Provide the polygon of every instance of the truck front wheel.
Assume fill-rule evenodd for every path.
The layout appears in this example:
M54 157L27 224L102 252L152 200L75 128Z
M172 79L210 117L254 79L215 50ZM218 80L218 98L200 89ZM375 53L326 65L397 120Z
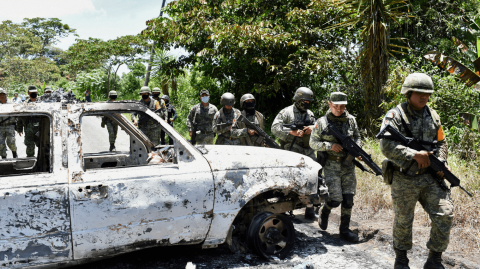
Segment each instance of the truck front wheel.
M271 258L273 255L283 259L289 254L293 247L295 235L295 230L293 224L289 218L282 214L274 214L270 212L259 212L252 220L248 228L246 236L246 242L248 247L266 258Z

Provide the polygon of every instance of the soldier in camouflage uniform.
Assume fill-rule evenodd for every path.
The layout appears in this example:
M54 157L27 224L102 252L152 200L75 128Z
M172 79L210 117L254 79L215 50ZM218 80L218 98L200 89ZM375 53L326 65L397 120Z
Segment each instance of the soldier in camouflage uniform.
M136 126L138 126L141 131L145 134L154 145L160 145L159 134L161 129L157 122L151 117L144 113L139 113L137 121L137 115L132 113L132 120ZM147 86L143 86L141 89L140 94L143 98L139 102L146 106L152 111L158 111L155 113L160 113L159 117L163 118L163 114L161 114L161 106L159 102L151 98L150 97L151 89Z
M394 140L382 139L380 143L382 153L394 164L393 178L391 184L391 192L395 216L393 231L393 243L396 256L394 269L402 269L409 268L408 264L407 251L412 248L412 230L415 208L417 200L429 215L431 220L431 227L430 239L427 243L427 247L430 251L427 261L423 268L443 268L441 254L447 249L453 217L453 205L449 192L444 190L427 170L430 163L428 156L434 152L434 146L437 150L434 154L446 164L448 152L447 144L440 120L436 111L426 105L433 90L433 83L430 77L421 73L413 73L408 76L403 84L401 93L406 95L407 101L388 111L383 121L382 129L387 123L395 128L406 137L414 137L430 151L417 151L402 145ZM407 176L403 173L411 165L418 165L419 170L416 176L412 177ZM443 173L439 171L438 176L443 177Z
M294 97L294 104L281 110L274 120L271 128L272 132L280 141L283 148L295 152L308 156L316 160L315 151L309 146L311 132L313 130L315 118L313 112L309 111L310 104L313 100L313 93L309 88L301 87L296 90ZM306 209L305 214L305 218L310 219L315 219L314 207L310 205ZM304 129L292 130L283 126L285 124L295 124L300 125L304 125Z
M8 146L12 152L13 157L17 159L17 150L16 146L15 135L16 117L6 116L0 116L0 155L3 160L7 158L6 146ZM0 88L0 104L12 104L8 99L6 91L2 88Z
M359 132L355 118L346 111L347 98L346 94L339 92L332 92L328 103L330 108L324 117L319 118L316 123L310 139L310 146L325 158L326 162L324 168L325 182L328 187L329 195L327 203L323 206L319 220L319 225L322 230L326 230L328 225L328 220L331 210L341 205L341 213L340 236L345 239L351 242L358 242L358 236L352 232L349 228L354 198L357 183L355 173L355 167L353 164L349 166L343 164L346 154L336 138L329 133L321 134L330 123L343 134L352 138L357 145L361 146L361 141Z
M194 125L198 126L197 127L196 136L196 140L197 144L213 144L214 133L212 128L212 124L214 117L218 110L213 104L209 104L209 100L210 96L208 90L201 90L199 99L201 100L201 103L194 105L190 111L186 121L187 126L189 130L189 134L192 139Z
M246 134L246 130L237 128L236 123L237 119L241 113L238 109L232 108L235 103L235 98L233 94L226 92L221 97L221 104L223 107L215 114L212 128L214 132L218 134L218 137L215 144L218 145L241 145L240 137L244 134Z
M115 144L118 132L118 126L117 122L113 120L106 116L105 115L102 119L102 123L101 124L102 128L107 127L107 129L109 136L109 140L110 146L109 151L116 151ZM106 103L115 102L117 98L117 92L115 91L111 91L110 90L109 95L110 100L106 101L108 102Z
M35 146L39 147L39 143L40 143L38 134L40 130L40 118L33 116L29 116L25 117L19 117L17 124L17 130L20 136L25 128L25 132L24 143L26 146L26 151L27 157L34 157L35 153ZM38 92L35 86L32 85L28 87L28 91L29 99L24 102L25 104L38 102L37 97L38 99Z
M255 110L255 97L251 94L246 94L241 97L240 102L240 107L244 109L241 112L241 114L253 123L263 130L265 129L265 119L263 115L259 112ZM241 145L256 146L264 147L264 138L258 135L256 131L251 129L248 129L243 122L237 122L237 125L233 127L242 131L241 136L240 134Z
M154 100L155 100L160 104L161 110L159 111L157 111L157 115L161 118L167 121L166 104L163 99L160 98L161 91L160 88L156 87L155 86L152 90L152 95Z

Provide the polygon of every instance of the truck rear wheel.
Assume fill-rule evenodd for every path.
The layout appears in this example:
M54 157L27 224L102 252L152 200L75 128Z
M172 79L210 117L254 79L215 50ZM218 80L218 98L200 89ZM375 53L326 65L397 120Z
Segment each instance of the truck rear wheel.
M273 255L283 259L290 253L293 247L295 235L295 230L293 224L289 218L282 214L274 214L270 212L259 212L252 220L249 226L246 236L246 242L248 247L252 250L254 250L259 254L266 258L271 258Z

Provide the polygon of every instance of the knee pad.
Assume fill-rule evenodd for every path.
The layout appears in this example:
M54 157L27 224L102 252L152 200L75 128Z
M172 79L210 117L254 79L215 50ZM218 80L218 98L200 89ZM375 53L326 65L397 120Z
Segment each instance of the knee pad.
M336 208L336 207L340 206L341 202L330 200L332 201L329 201L328 200L327 205L332 208Z
M343 194L342 197L343 195L342 207L346 209L351 209L353 207L354 203L354 194Z

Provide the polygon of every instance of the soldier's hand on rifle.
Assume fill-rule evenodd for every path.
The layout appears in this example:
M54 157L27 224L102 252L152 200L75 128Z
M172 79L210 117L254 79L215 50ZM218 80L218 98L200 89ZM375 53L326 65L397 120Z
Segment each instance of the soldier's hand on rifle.
M359 157L355 157L360 161L364 161L363 160L361 156L357 156Z
M413 159L416 161L417 161L419 169L428 167L430 164L429 155L431 155L434 153L432 152L428 152L423 150L417 153L416 153Z
M334 143L331 148L331 150L332 150L338 153L342 151L343 149L343 147L341 145Z
M438 171L437 174L440 178L444 178L444 172L442 171ZM445 165L449 172L450 171L451 173L451 168L447 165L449 164L445 164Z
M252 129L248 129L247 132L250 136L252 136L258 133L256 131Z
M304 132L305 131L301 130L297 129L299 130L292 130L288 133L294 136L301 137L303 137Z
M303 130L305 135L307 135L311 134L314 128L314 125L309 125L311 126L305 126Z
M193 132L191 131L189 131L189 135L191 139L192 138Z
M135 126L138 126L138 122L136 121L133 122Z

